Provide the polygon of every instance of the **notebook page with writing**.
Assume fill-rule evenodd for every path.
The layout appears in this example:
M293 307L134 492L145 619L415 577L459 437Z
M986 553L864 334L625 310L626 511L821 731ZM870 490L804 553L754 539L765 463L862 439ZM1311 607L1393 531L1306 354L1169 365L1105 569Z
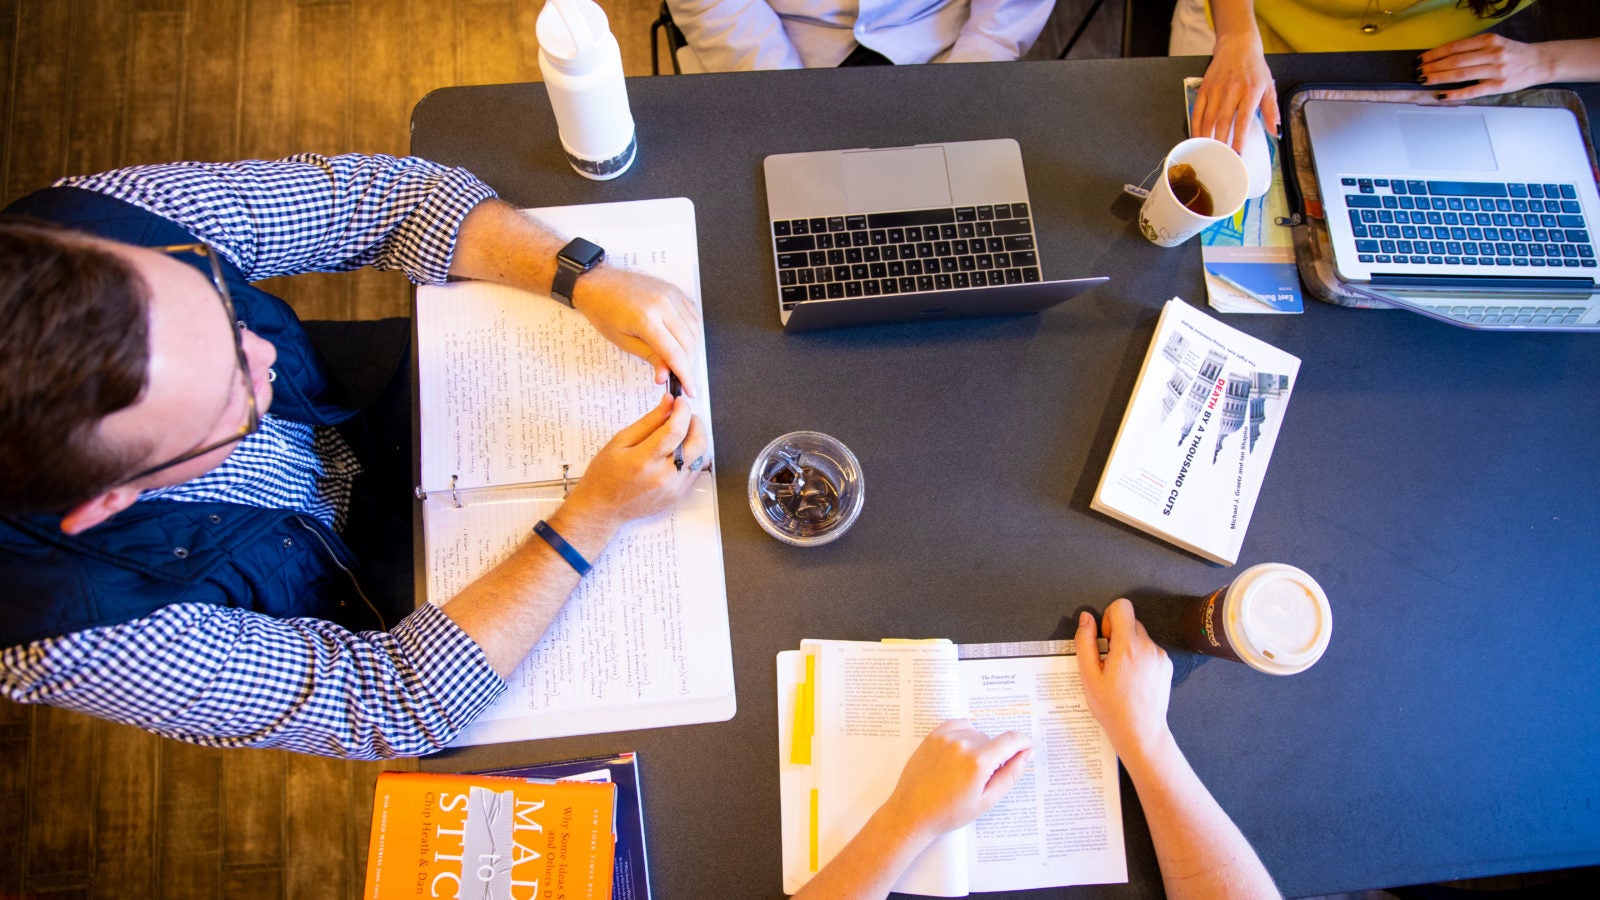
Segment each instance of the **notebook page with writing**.
M510 555L563 500L562 476L579 480L589 459L611 436L658 404L666 388L654 383L649 366L608 343L580 314L541 296L478 281L417 289L417 312L426 596L441 604ZM510 690L452 743L461 745L725 720L734 713L734 687L714 477L705 472L673 511L625 527L600 556L545 635L508 681ZM608 264L647 272L674 283L699 305L698 269L692 203L682 198L525 211L561 233L585 235L608 249ZM710 436L709 391L692 401ZM702 387L706 369L703 344L697 361Z
M555 481L581 475L589 460L615 433L653 408L665 393L647 364L611 344L579 313L545 296L491 283L474 281L419 287L416 294L423 489L430 492ZM699 281L692 205L684 198L525 210L560 234L583 234L607 248L606 264L654 275L679 287L699 307ZM707 391L693 401L695 411L709 423ZM705 385L703 347L699 383Z
M626 526L596 561L538 644L508 679L509 689L453 742L455 746L605 732L724 719L733 713L733 676L714 481L708 472L672 512ZM430 574L429 596L447 598L506 557L527 538L535 522L549 515L562 501L559 487L498 491L489 500L480 494L458 509L446 495L430 495L425 530L430 556L441 547Z

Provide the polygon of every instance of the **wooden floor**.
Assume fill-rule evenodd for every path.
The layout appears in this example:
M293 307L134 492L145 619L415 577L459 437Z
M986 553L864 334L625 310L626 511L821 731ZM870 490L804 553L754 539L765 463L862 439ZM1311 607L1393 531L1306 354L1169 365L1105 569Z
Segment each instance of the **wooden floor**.
M440 86L537 80L534 22L540 0L0 0L0 204L68 175L160 160L270 158L300 151L405 153L410 109L425 92ZM270 751L214 751L165 740L72 713L0 703L0 897L121 898L351 898L360 894L372 783L380 769L415 769L415 763L359 764ZM410 288L399 275L367 272L269 282L307 318L368 318L406 314ZM604 0L631 76L650 71L649 29L660 0ZM1120 4L1113 1L1097 16L1073 57L1115 55L1121 27ZM1054 56L1091 0L1065 0L1037 55Z

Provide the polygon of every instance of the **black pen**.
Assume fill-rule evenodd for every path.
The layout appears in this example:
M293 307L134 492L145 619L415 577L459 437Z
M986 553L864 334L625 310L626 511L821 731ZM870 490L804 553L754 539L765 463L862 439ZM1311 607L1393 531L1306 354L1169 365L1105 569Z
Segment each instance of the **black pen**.
M677 375L669 370L668 390L670 395L675 398L680 397L682 393L681 383ZM684 463L682 442L674 449L673 460L676 470L681 471Z

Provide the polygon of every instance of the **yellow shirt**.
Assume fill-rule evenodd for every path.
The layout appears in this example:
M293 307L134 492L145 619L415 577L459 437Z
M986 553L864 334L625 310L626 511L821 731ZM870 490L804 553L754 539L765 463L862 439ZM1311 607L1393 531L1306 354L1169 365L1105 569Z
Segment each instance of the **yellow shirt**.
M1424 49L1476 34L1505 19L1478 19L1469 8L1457 7L1457 0L1374 0L1255 0L1255 13L1265 53ZM1365 22L1378 24L1378 31L1369 35L1360 29ZM1519 13L1535 0L1521 0L1516 8Z

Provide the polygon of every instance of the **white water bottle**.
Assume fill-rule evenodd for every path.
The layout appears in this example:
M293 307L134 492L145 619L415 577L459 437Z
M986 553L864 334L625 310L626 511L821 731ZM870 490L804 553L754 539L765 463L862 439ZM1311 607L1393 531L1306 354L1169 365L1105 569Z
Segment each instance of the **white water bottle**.
M536 21L540 68L555 115L561 144L572 166L580 175L597 180L609 180L626 171L634 160L636 150L635 129L628 103L618 42L610 32L605 12L591 0L547 0Z

